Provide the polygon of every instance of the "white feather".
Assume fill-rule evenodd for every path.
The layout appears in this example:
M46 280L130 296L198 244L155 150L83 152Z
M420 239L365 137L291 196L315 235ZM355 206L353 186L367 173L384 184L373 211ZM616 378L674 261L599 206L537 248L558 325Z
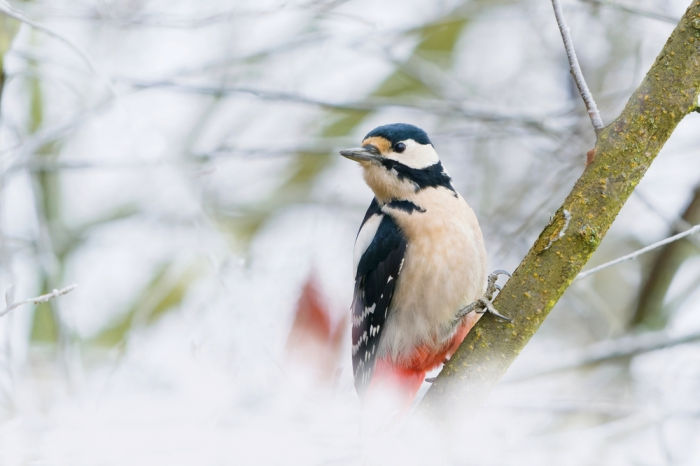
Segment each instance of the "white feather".
M425 345L433 349L440 348L453 337L455 328L454 319L456 311L484 295L486 281L486 254L482 235L474 213L461 196L455 197L453 192L444 188L423 190L413 195L410 200L426 210L422 213L409 213L393 209L390 215L397 223L408 242L404 258L397 280L395 290L377 351L379 358L387 356L397 363L410 360L416 348Z
M439 157L433 146L429 144L424 145L419 143L412 139L408 139L403 141L402 141L406 146L405 152L398 154L393 152L386 155L386 157L400 162L403 164L415 169L422 169L440 162Z
M384 216L381 214L375 214L367 220L361 228L356 240L354 249L353 260L353 272L356 274L360 259L372 242L375 236L379 226Z

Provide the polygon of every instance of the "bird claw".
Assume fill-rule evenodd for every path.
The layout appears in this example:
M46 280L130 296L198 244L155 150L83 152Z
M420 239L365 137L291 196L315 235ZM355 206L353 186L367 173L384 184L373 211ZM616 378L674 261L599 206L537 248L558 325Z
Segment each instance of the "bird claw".
M508 322L512 322L511 319L499 313L493 305L492 302L487 299L482 297L477 302L483 305L483 309L476 310L476 313L482 314L488 312Z
M493 295L497 290L499 291L502 289L496 283L500 275L507 275L510 279L511 274L506 271L502 270L496 270L489 275L487 282L488 283L486 292L484 296L490 301L493 299Z
M471 312L475 312L481 314L488 312L499 318L500 318L511 323L511 319L499 313L492 303L495 293L501 291L501 287L495 283L497 282L499 275L506 275L511 278L511 274L503 270L497 270L490 274L487 280L487 289L483 296L476 301L470 304L458 312L457 319L460 319Z

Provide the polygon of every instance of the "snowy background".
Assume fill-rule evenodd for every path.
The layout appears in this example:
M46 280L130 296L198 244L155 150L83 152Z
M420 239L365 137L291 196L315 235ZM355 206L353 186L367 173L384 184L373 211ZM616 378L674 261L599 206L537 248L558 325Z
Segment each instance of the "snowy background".
M77 290L39 306L21 306L0 319L0 465L298 465L450 464L471 465L691 465L700 462L700 334L700 258L696 239L609 269L572 285L476 418L467 420L448 437L418 421L388 432L363 434L358 400L352 385L347 317L352 293L351 255L354 238L371 195L355 165L337 154L379 124L405 121L426 129L457 187L478 214L489 253L489 269L514 269L581 173L595 137L571 76L549 0L292 0L135 0L13 1L0 4L31 19L35 28L0 15L5 74L0 125L0 290L13 286L19 300L77 283ZM606 124L616 117L662 48L689 0L571 0L562 2L583 69ZM685 118L632 196L590 263L597 265L673 234L684 214L688 223L700 222L699 196L700 114ZM320 374L313 358L293 356L288 340L304 284L312 283L341 339L339 347L319 347L330 369ZM617 358L609 355L637 344L640 348Z

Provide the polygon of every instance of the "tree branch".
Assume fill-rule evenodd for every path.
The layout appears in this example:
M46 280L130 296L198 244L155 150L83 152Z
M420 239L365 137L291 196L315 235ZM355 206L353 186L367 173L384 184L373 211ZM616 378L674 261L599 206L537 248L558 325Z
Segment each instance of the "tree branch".
M569 28L566 23L561 6L560 0L552 0L552 3L556 19L562 36L571 70L572 75L582 97L593 126L597 137L604 126L604 125L592 95L587 85L579 64L574 47Z
M635 312L630 322L631 326L643 325L650 328L659 329L664 327L668 319L663 304L669 288L676 274L686 260L698 253L698 241L691 243L683 242L670 245L661 250L655 259L641 288ZM672 228L677 231L685 228L689 224L700 224L700 185L694 191L692 200L688 205L680 221L674 221Z
M575 282L580 280L607 268L637 257L641 255L694 234L700 232L700 225L696 225L691 228L683 232L670 237L652 244L648 246L614 260L608 262L594 268L581 273L573 280Z
M98 76L104 83L112 95L117 96L117 92L109 78L100 71L88 53L78 45L60 33L53 29L30 19L20 12L16 10L5 0L0 0L0 12L10 17L20 21L37 30L41 31L62 42L78 54L88 66L94 74Z
M423 111L437 115L456 116L487 122L520 124L537 129L544 133L552 133L544 124L544 119L537 116L514 113L502 113L468 109L461 100L402 99L375 97L363 101L342 103L321 100L293 93L238 86L198 85L183 84L171 80L147 81L122 77L115 80L131 86L136 89L162 88L180 92L214 96L237 94L248 94L262 100L289 102L315 106L331 110L354 111L361 112L374 111L388 107L399 107Z
M679 335L672 335L665 331L652 332L631 336L627 336L612 340L595 343L581 351L565 354L548 364L532 368L527 372L508 379L512 382L517 382L548 374L627 357L696 342L700 339L700 331L696 331Z
M12 310L24 304L37 304L49 301L51 299L59 296L64 295L77 288L77 283L61 289L55 289L50 293L16 302L13 302L13 288L11 285L6 294L6 302L7 306L2 310L0 312L0 318Z
M680 121L695 108L700 86L700 24L696 27L700 13L700 2L694 0L639 87L631 97L621 115L600 133L592 160L560 208L541 234L494 302L499 311L514 320L510 323L502 322L488 314L482 317L441 372L420 405L420 411L440 414L439 419L444 419L461 408L473 409L479 406L538 329L551 310L596 249L622 207Z
M665 22L673 24L677 24L679 20L677 17L673 17L659 13L654 12L631 7L607 0L580 0L580 1L591 4L605 6L628 13L640 16Z

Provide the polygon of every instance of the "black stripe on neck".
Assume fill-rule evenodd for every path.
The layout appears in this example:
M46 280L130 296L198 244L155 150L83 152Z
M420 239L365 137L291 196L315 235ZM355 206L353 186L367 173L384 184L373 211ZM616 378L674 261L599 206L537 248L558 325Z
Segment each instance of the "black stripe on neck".
M409 180L413 182L417 185L419 190L431 187L443 187L450 190L457 196L456 192L452 186L450 177L444 170L440 162L421 169L412 168L392 159L384 158L380 161L387 170L395 170L400 180Z
M387 204L387 208L388 207L396 209L401 210L410 214L411 214L415 211L422 213L426 212L426 210L417 205L410 201L406 200L393 200Z

